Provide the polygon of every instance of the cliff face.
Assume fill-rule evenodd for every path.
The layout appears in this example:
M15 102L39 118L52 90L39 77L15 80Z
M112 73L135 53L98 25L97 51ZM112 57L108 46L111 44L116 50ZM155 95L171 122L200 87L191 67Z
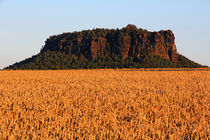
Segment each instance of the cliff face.
M120 54L124 57L122 58L126 58L130 55L139 57L141 53L146 51L149 54L151 54L159 56L162 58L163 58L176 62L178 61L178 56L175 43L174 41L175 39L174 34L170 30L168 31L152 32L146 32L138 35L134 37L136 39L132 39L132 37L128 36L124 36L119 42Z
M76 55L83 56L89 59L95 59L103 56L114 55L121 56L125 59L130 56L135 57L139 57L143 53L155 55L165 59L170 60L173 62L178 62L178 56L175 43L175 39L174 35L171 30L156 32L149 32L141 29L137 29L134 25L128 25L128 26L119 30L111 30L99 29L72 33L68 33L52 37L47 40L42 52L48 50L58 51L63 51L67 53Z
M99 38L91 40L90 48L91 52L91 56L89 56L93 59L95 59L95 58L104 56L106 52L105 52L107 40L104 38Z

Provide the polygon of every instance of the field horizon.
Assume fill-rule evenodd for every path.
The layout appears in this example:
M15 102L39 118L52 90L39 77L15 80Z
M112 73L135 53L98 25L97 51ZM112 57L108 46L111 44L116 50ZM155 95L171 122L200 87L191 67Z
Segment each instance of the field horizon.
M5 69L1 69L0 71L72 71L79 70L77 71L86 70L112 70L127 71L210 71L210 67L205 67L207 68L103 68L87 69L67 69L53 70L51 69L47 70L49 69L45 70L27 70L29 69L21 70Z

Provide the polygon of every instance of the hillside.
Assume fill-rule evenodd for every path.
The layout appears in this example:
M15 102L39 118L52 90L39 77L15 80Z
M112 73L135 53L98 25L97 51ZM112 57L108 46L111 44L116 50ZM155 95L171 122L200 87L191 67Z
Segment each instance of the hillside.
M155 32L150 32L146 30L139 29L134 25L128 25L127 27L120 29L100 29L86 30L79 32L65 33L58 35L52 36L46 40L44 47L41 49L40 53L20 62L13 64L4 69L76 69L99 68L156 68L181 67L185 68L188 67L193 68L204 67L199 64L192 61L178 53L176 48L174 35L171 30Z

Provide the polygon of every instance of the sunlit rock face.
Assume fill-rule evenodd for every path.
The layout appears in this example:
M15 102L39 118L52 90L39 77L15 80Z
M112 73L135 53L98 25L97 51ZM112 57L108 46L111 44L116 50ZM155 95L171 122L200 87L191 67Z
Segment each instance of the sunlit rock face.
M47 39L46 43L41 52L49 50L52 51L58 51L56 50L67 52L65 53L77 55L78 52L80 56L83 56L89 59L95 59L99 57L108 56L112 54L119 56L121 56L125 59L130 56L135 57L139 57L143 53L155 55L165 59L171 60L173 62L178 62L178 55L175 43L175 38L173 32L170 30L155 32L151 32L141 29L139 29L134 25L129 24L127 27L120 29L115 30L101 29L90 30L78 32L61 34L57 36L53 36Z

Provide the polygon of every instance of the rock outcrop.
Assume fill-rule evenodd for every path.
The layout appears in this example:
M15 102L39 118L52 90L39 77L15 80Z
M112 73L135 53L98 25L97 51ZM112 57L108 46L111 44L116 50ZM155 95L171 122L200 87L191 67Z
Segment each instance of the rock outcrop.
M97 29L97 31L93 30L89 31L85 31L73 33L67 33L49 38L46 42L46 44L42 50L42 51L51 50L57 51L56 50L64 51L67 53L73 54L78 53L84 56L89 59L95 59L99 57L106 56L112 54L119 56L121 56L125 59L130 56L135 57L139 57L143 53L155 55L165 59L170 60L173 62L178 62L178 55L175 43L175 39L174 35L171 30L155 32L151 32L139 29L134 25L128 25L128 26L119 30L113 30ZM94 33L98 33L97 35Z
M90 48L91 52L91 58L94 59L98 57L104 56L105 54L106 44L107 40L104 38L96 38L98 39L93 39L91 42Z

